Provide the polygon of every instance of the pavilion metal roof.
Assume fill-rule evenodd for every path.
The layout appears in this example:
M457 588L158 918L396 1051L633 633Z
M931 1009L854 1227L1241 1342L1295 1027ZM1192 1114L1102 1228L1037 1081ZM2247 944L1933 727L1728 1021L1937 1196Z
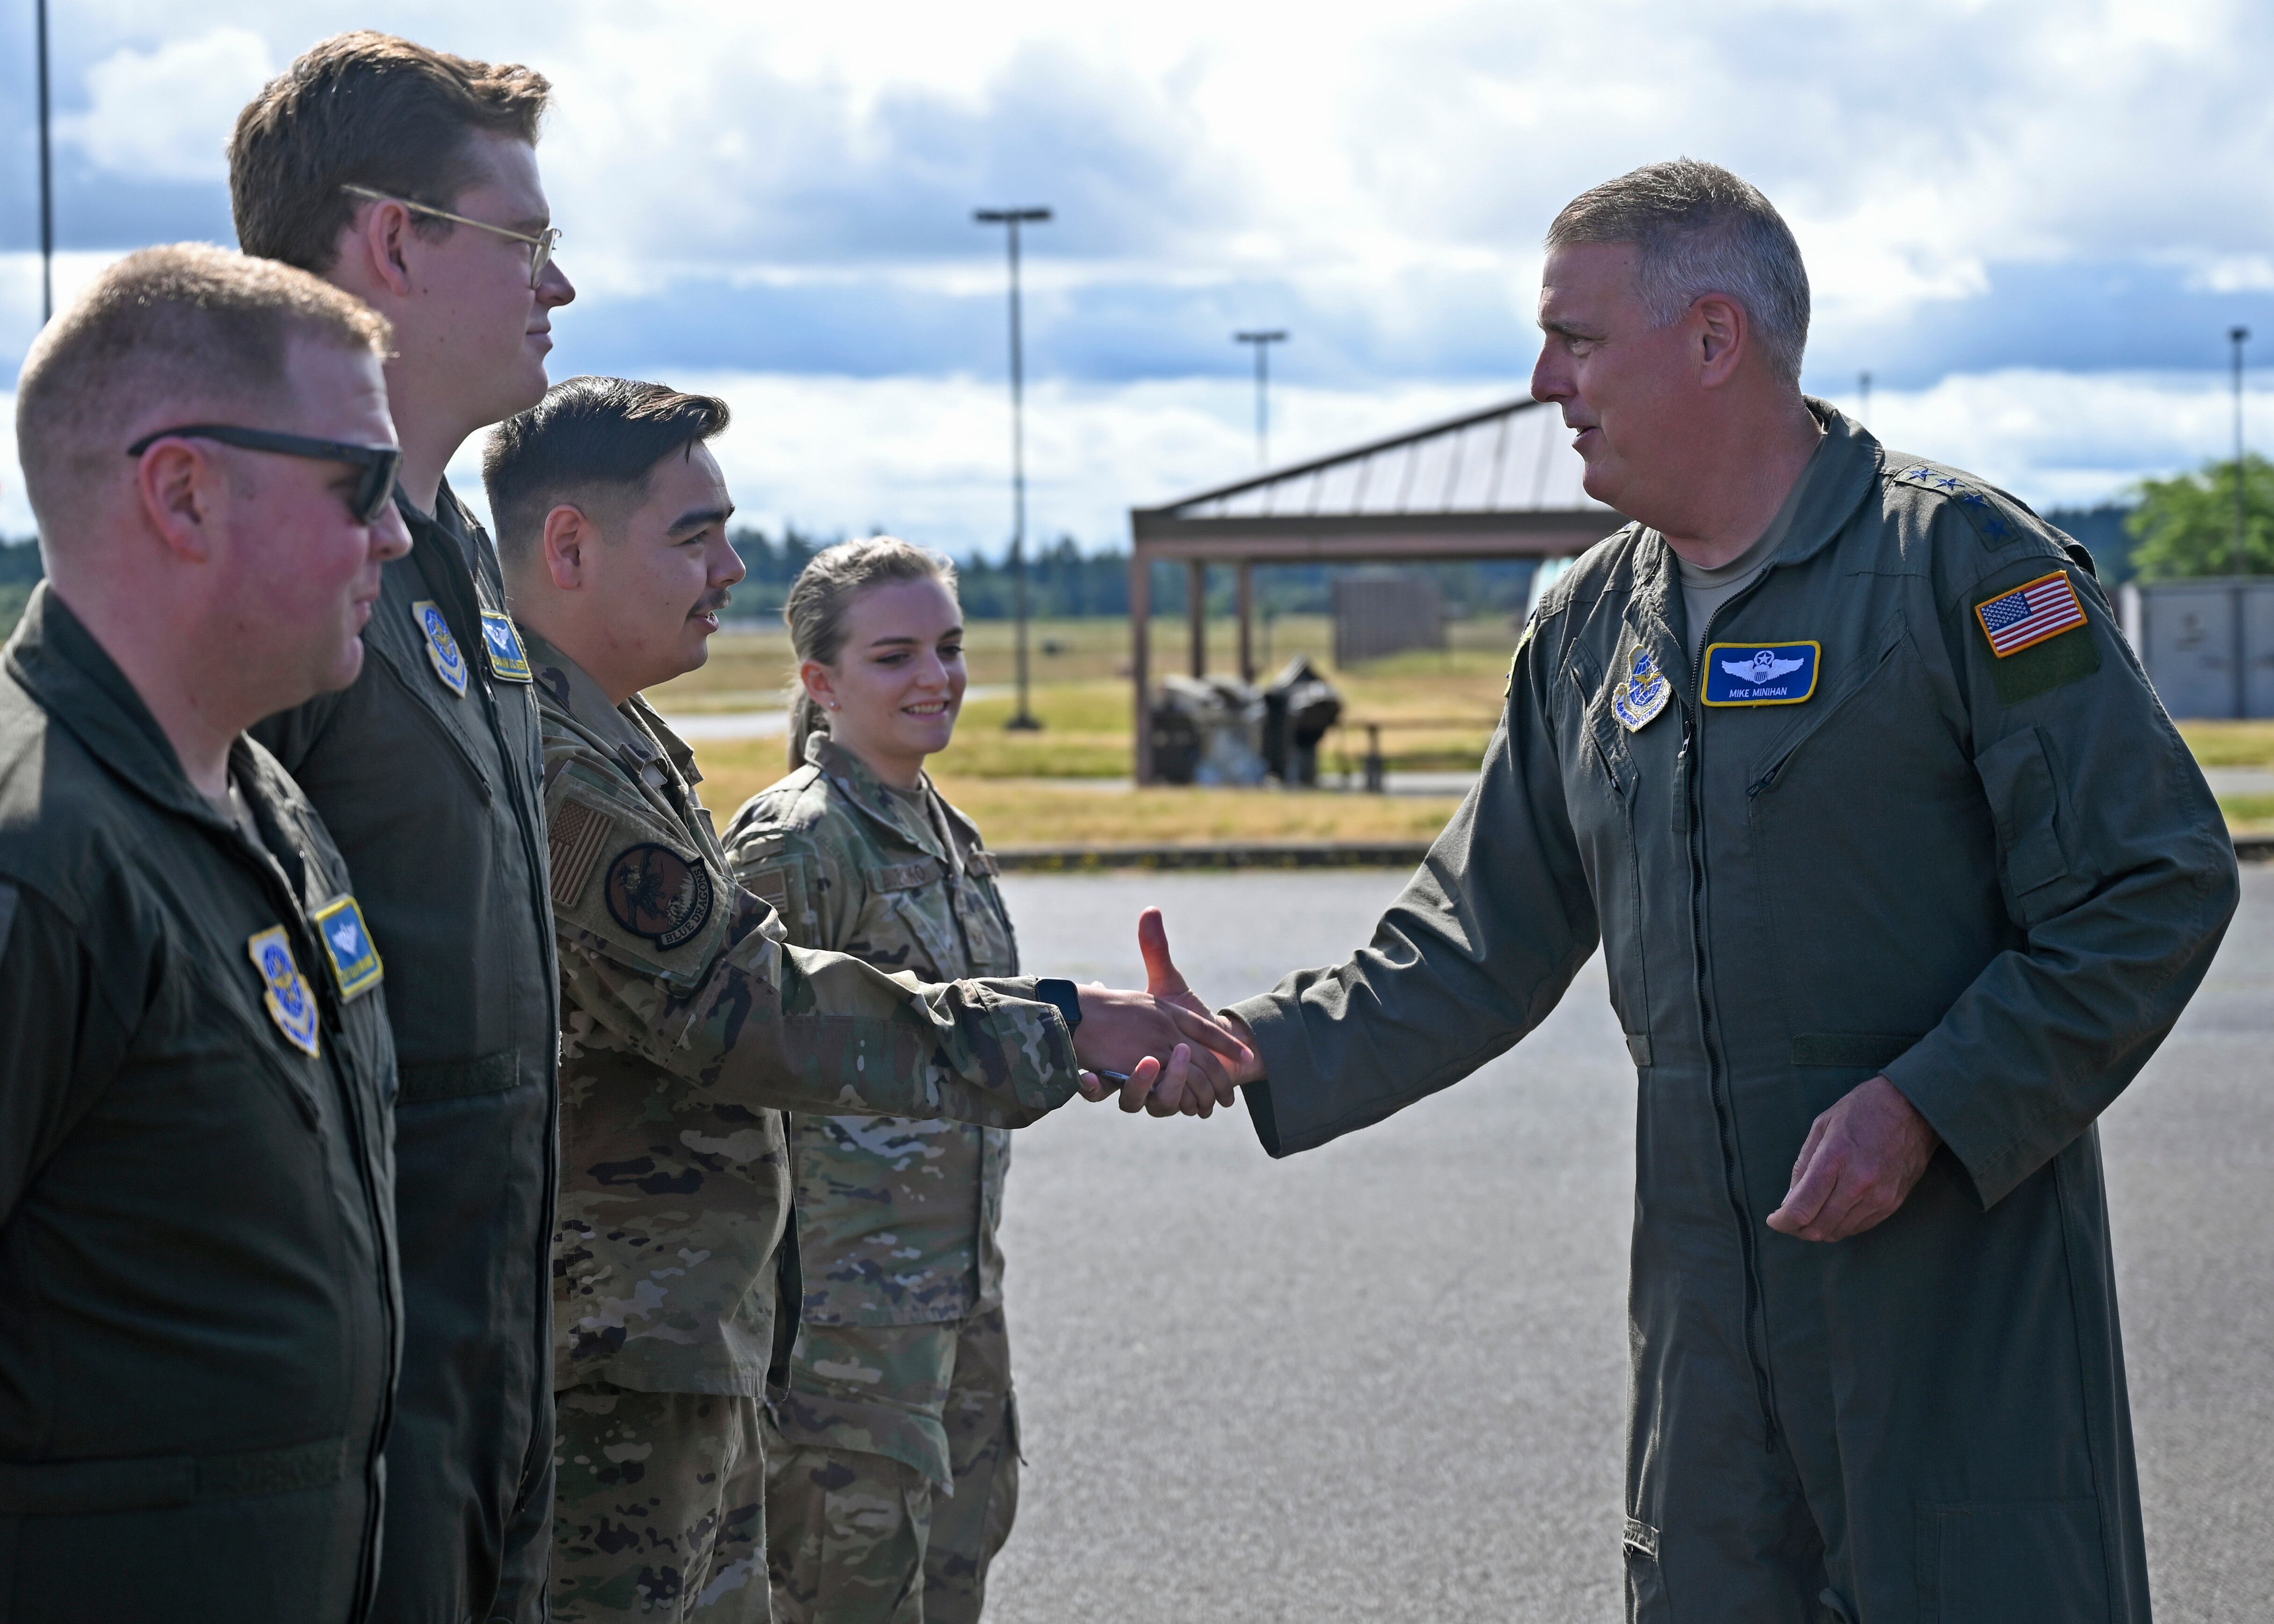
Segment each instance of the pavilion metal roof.
M1583 462L1571 448L1558 410L1527 396L1132 513L1133 540L1155 557L1294 559L1560 554L1576 552L1617 527L1619 516L1583 492Z

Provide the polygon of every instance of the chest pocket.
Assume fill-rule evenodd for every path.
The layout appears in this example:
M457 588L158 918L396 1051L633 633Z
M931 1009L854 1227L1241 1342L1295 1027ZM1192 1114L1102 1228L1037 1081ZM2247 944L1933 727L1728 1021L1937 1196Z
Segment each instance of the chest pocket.
M467 708L481 704L478 695L456 695L441 683L420 644L409 611L410 599L395 591L391 575L388 586L363 635L367 649L377 657L379 669L404 695L423 733L440 742L448 756L467 776L483 806L490 805L495 791L467 732L476 713Z
M927 968L934 978L960 975L964 956L945 868L937 860L925 856L897 863L871 867L862 873L865 885L873 899L862 931L867 952L881 962L901 950L892 968Z
M1753 761L1746 776L1749 799L1775 789L1796 766L1804 766L1810 755L1835 753L1836 742L1873 718L1899 725L1904 717L1916 713L1916 704L1883 709L1882 703L1900 684L1911 655L1906 625L1899 614L1885 622L1877 635L1864 643L1868 655L1856 663L1831 693L1796 710L1802 711ZM1881 731L1869 729L1877 739Z
M956 901L970 956L968 974L978 977L1017 974L1017 951L1013 935L993 877L997 870L992 855L983 851L968 853L968 879L957 889Z

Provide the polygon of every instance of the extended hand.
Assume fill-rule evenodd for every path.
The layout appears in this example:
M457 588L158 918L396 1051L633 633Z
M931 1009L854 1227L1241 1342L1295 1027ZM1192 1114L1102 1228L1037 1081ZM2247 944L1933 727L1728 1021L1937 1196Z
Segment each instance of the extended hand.
M1204 1017L1209 1013L1207 1005L1193 993L1171 959L1163 914L1156 906L1141 910L1138 925L1138 943L1147 970L1148 992L1165 1002ZM1253 1042L1253 1034L1235 1015L1216 1018L1244 1046L1245 1060L1231 1068L1227 1077L1219 1083L1212 1103L1231 1105L1234 1086L1261 1080L1264 1072ZM1209 1116L1213 1104L1204 1102L1197 1114Z
M1077 1057L1092 1071L1109 1070L1126 1073L1130 1080L1120 1090L1124 1110L1148 1109L1152 1115L1201 1114L1204 1099L1210 1109L1218 1095L1228 1101L1231 1089L1227 1070L1251 1059L1249 1049L1204 1011L1154 995L1092 985L1080 989L1083 1019L1074 1033ZM1103 1086L1092 1076L1085 1075L1082 1092L1092 1100L1104 1097Z
M1835 1242L1874 1228L1899 1208L1923 1174L1940 1138L1891 1081L1881 1075L1856 1087L1815 1119L1794 1168L1791 1184L1781 1207L1766 1220L1770 1228L1811 1241Z

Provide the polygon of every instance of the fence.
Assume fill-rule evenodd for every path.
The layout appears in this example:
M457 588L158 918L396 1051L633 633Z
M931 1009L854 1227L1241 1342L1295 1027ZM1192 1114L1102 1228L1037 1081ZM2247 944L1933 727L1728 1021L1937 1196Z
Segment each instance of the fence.
M2119 593L2122 630L2142 662L2168 713L2180 718L2274 718L2274 578L2207 578L2151 583L2127 583Z

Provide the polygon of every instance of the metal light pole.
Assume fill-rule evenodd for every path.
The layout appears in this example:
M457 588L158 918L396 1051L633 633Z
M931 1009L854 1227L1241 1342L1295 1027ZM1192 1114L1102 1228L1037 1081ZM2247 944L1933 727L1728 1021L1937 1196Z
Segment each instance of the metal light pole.
M1872 374L1867 370L1859 372L1859 402L1858 421L1868 425L1871 390Z
M54 244L50 139L50 109L48 11L47 0L36 0L37 90L39 132L40 195L42 284L42 325L51 319L53 304L52 263Z
M1238 332L1234 335L1236 342L1254 346L1256 391L1256 427L1259 468L1268 467L1268 350L1270 344L1285 341L1289 335L1284 330Z
M2245 481L2243 407L2244 403L2244 346L2251 335L2248 327L2237 326L2231 327L2228 335L2233 351L2235 504L2235 571L2238 575L2248 574L2246 485Z
M1010 372L1013 410L1013 480L1014 525L1011 558L1014 585L1016 710L1006 728L1030 732L1042 726L1029 710L1028 619L1028 580L1024 548L1026 521L1023 459L1022 349L1020 280L1020 241L1021 223L1050 222L1053 214L1049 207L975 210L975 222L1006 226L1009 285Z

